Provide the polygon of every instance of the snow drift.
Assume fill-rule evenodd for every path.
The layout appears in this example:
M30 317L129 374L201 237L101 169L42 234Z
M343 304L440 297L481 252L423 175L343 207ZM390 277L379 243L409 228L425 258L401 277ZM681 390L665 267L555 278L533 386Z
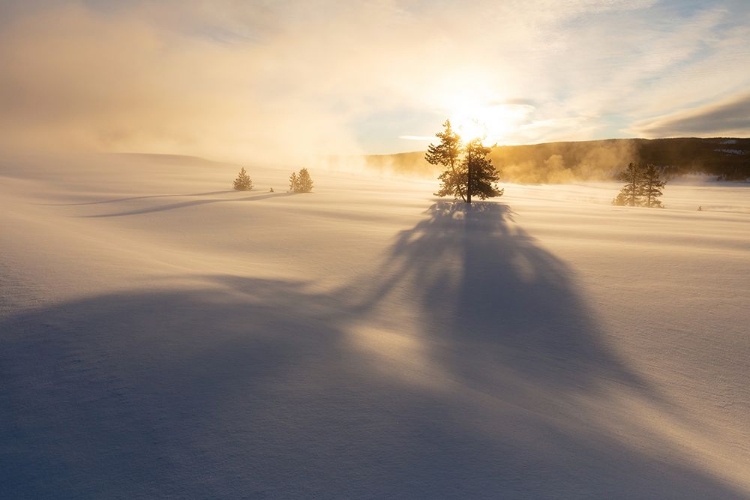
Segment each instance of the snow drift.
M103 155L72 158L9 158L1 161L0 374L0 497L9 498L750 498L750 341L748 188L728 185L666 186L663 211L609 206L620 186L607 183L554 186L508 185L501 199L468 207L432 198L437 182L311 170L316 185L312 194L285 194L287 174L297 168L248 167L256 190L237 193L230 188L239 166L181 157Z

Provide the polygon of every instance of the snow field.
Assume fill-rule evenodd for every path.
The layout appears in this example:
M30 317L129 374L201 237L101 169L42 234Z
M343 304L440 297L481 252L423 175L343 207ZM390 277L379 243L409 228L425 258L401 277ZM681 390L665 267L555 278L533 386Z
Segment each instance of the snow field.
M750 338L750 280L750 187L730 184L666 185L663 210L610 206L620 184L600 183L554 186L506 185L505 197L470 208L433 198L436 181L379 176L362 171L309 169L316 185L312 194L285 194L288 174L299 167L247 166L257 189L248 193L230 190L240 166L179 157L105 155L73 158L11 158L0 161L0 285L0 463L0 498L750 498Z

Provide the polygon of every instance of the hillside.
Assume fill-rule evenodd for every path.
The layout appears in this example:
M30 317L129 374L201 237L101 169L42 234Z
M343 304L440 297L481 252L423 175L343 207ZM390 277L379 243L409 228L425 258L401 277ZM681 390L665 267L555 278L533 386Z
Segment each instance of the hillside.
M607 180L612 178L614 173L623 169L628 163L642 161L662 167L668 178L688 174L708 174L723 180L745 180L750 178L750 138L669 138L652 140L642 139L615 139L591 141L546 143L531 145L494 147L490 157L502 173L502 179L506 182L537 183L560 183L575 180ZM367 165L373 168L432 175L440 171L425 162L423 151L390 155L375 155L366 157Z

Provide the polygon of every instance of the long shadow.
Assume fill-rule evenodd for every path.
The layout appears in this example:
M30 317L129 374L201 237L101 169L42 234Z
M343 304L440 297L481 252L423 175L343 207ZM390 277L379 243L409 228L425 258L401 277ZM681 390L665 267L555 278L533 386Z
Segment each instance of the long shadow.
M316 398L335 398L325 374L318 373L318 366L341 370L341 332L329 312L336 310L331 298L305 294L301 284L248 279L241 296L212 287L183 291L120 293L88 299L0 321L0 364L3 384L0 395L0 498L160 498L262 498L265 482L276 488L292 470L309 467L307 454L315 453L313 426L320 426L324 436L327 415L312 414ZM292 304L297 314L287 314ZM322 320L317 311L327 311Z
M192 288L119 292L80 300L0 319L0 498L617 498L747 498L743 493L687 463L673 463L624 445L621 440L584 422L561 425L541 398L533 399L529 387L572 406L574 394L596 391L600 381L608 378L640 388L642 383L603 345L565 265L508 222L510 210L500 204L475 205L470 211L451 204L435 204L424 221L399 235L379 274L368 277L370 290L362 300L347 288L322 294L299 282L211 276ZM351 346L350 324L367 321L385 297L400 289L416 295L427 350L455 386L430 389L372 369L373 360Z
M456 373L460 373L476 382L482 378L490 385L494 373L502 376L511 373L516 377L558 390L588 390L603 381L626 384L652 396L645 382L629 370L608 348L591 312L580 297L573 279L573 273L566 264L540 246L518 225L512 223L513 213L507 205L491 202L478 202L468 206L462 203L439 202L429 207L428 217L414 227L399 234L384 267L398 269L379 273L392 276L381 282L372 297L380 297L407 281L417 293L425 320L424 327L429 337L441 339L449 348L440 354ZM471 356L482 363L464 363L464 356Z
M260 201L264 199L291 196L295 193L267 193L269 194L258 195L241 198L223 199L212 199L188 201L184 202L149 207L126 211L83 216L87 218L106 218L139 215L164 211L167 211L197 206L224 202L253 201Z
M193 197L232 193L234 190L222 190L220 191L216 191L199 193L185 194L174 194L152 195L118 198L86 202L72 203L41 204L47 206L78 206L93 205L117 203L148 199L178 197Z

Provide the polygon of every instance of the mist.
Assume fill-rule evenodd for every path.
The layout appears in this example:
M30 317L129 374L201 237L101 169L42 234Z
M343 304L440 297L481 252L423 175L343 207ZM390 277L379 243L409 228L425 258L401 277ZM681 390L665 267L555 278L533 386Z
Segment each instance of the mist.
M640 160L639 147L636 141L628 140L609 140L605 141L593 141L550 143L520 146L494 146L488 156L500 173L503 182L530 184L558 184L577 181L598 180L610 180L630 163ZM441 172L441 168L427 163L422 152L414 152L392 155L372 155L364 157L364 163L360 162L365 169L394 174L434 179Z
M326 150L353 150L345 126L345 118L316 104L314 84L283 87L280 82L304 80L304 67L284 72L272 71L274 65L286 56L275 45L260 51L250 43L222 43L203 36L188 36L177 29L158 28L159 13L142 13L139 8L113 16L75 4L59 6L18 20L3 32L0 59L5 70L2 83L3 111L0 126L3 148L24 149L170 153L269 159L293 150L295 157ZM263 90L275 86L274 95Z

